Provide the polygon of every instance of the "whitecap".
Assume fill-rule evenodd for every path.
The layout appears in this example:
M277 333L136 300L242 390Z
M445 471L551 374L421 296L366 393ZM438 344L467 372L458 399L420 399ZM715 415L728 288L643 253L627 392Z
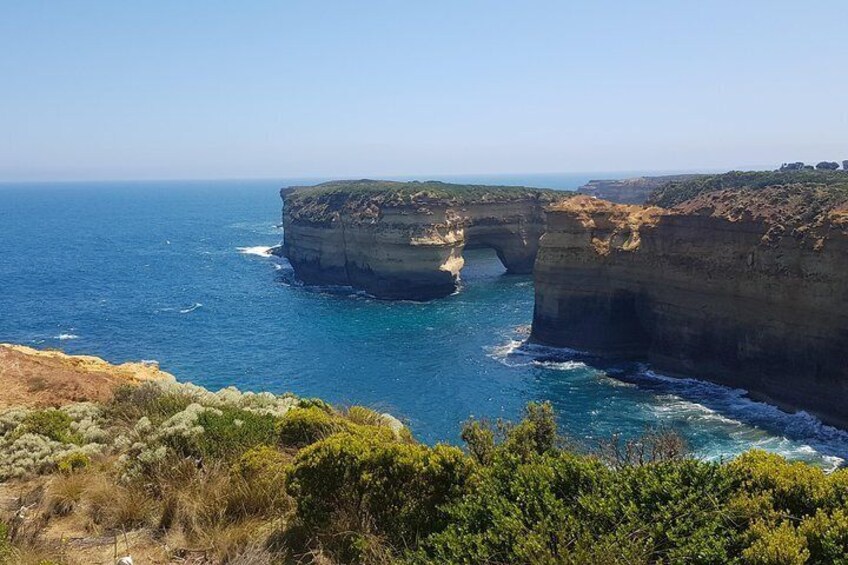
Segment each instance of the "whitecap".
M197 302L189 308L181 309L179 312L182 314L186 314L194 311L202 307L202 303Z
M560 371L569 371L582 368L586 368L586 364L582 362L573 360L559 362L555 361L533 361L534 365L548 369Z
M61 333L55 336L54 335L54 339L57 339L62 341L67 340L79 339L78 335L71 333Z
M253 246L251 247L238 247L237 249L240 253L248 255L253 255L263 257L271 257L271 250L274 248L270 246Z

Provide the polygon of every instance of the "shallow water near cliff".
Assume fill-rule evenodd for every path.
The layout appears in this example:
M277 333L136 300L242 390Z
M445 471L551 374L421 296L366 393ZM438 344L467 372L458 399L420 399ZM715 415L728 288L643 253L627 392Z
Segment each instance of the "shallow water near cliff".
M267 256L266 248L280 241L278 187L295 181L93 183L0 185L0 340L98 355L112 361L155 360L179 378L213 388L232 385L251 390L290 391L343 404L363 404L399 415L423 441L458 441L459 424L470 416L515 419L529 400L550 400L556 407L564 432L589 447L617 432L630 437L658 424L681 432L697 455L710 458L728 457L753 446L832 467L848 456L848 436L804 414L791 415L745 398L744 393L695 380L666 378L640 366L611 366L575 352L523 345L532 315L533 288L530 276L506 276L494 253L478 252L469 255L461 293L428 303L378 301L346 289L308 289L296 284L286 261ZM583 184L589 176L547 176L458 179L569 188Z

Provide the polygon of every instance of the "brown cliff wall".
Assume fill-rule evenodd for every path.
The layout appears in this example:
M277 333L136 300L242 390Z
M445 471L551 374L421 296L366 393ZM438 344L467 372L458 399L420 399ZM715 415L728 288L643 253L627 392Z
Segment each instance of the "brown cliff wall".
M727 190L703 194L672 209L618 205L585 197L574 198L549 210L547 233L542 237L535 270L536 296L532 338L542 343L647 360L660 370L694 376L745 389L759 397L787 407L804 408L839 426L848 426L848 213L844 205L820 209L810 205L818 194L800 189L793 191L764 189L759 191Z
M519 187L493 187L454 185L439 183L397 183L382 181L349 181L282 190L284 238L282 251L291 263L298 278L308 284L348 285L386 299L430 299L449 295L455 291L464 261L462 255L464 248L489 247L495 250L509 273L531 273L544 223L544 207L559 197L555 192Z

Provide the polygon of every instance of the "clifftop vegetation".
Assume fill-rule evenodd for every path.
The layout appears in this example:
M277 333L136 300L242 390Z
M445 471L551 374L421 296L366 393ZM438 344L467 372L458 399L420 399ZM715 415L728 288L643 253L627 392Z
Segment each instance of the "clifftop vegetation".
M396 420L363 407L336 409L321 401L226 389L216 394L191 385L158 381L118 387L107 402L71 404L60 408L9 409L0 413L0 481L0 563L69 565L110 561L115 554L132 554L138 563L171 562L258 564L286 563L527 564L591 563L812 564L845 563L848 552L848 469L827 475L818 468L754 450L729 462L707 462L688 457L678 436L661 430L627 442L614 438L592 451L575 450L560 436L549 404L530 404L519 424L468 421L461 433L466 447L420 445Z
M810 203L824 209L830 209L848 200L848 172L824 170L786 170L784 171L735 171L717 175L699 176L667 183L656 189L649 199L650 204L670 208L703 194L725 190L758 192L771 188L773 194L777 188L779 192L804 194L806 199L813 198Z
M333 181L313 186L284 188L281 192L287 205L296 209L296 217L305 217L318 222L334 213L341 212L354 215L378 211L381 207L422 206L441 204L457 206L483 202L508 202L534 198L544 202L550 202L567 195L560 191L519 186L496 186L446 183L437 181L423 181L401 182L363 179L359 180Z

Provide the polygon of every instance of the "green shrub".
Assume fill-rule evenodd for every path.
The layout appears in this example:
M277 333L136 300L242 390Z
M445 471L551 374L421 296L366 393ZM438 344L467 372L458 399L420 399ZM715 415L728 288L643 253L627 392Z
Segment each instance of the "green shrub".
M317 406L311 406L306 408L292 408L280 421L277 428L279 441L285 446L299 447L306 446L328 437L335 433L343 431L351 431L352 427L349 422Z
M584 492L591 491L595 483L605 481L608 471L596 461L567 454L536 454L528 460L507 452L502 446L495 455L491 466L482 469L472 492L445 508L448 517L445 529L434 533L415 556L414 561L429 563L549 563L561 558L579 535L582 525L571 510Z
M470 454L479 463L485 465L489 464L492 460L495 450L495 433L491 425L486 422L471 420L464 424L461 434L461 438L466 444Z
M523 420L512 428L506 431L505 448L510 451L524 458L528 458L535 454L541 454L554 449L557 445L559 440L556 421L552 406L549 402L540 403L530 402L525 408Z
M362 552L360 545L370 535L380 535L392 548L414 547L418 539L444 527L446 516L440 507L467 492L473 464L459 449L440 445L432 448L420 445L393 442L360 434L340 433L305 448L298 454L289 481L290 491L296 502L300 524L311 538L317 538L343 562L355 561Z
M755 541L742 552L745 562L751 565L802 565L808 563L810 554L806 546L806 539L798 533L791 523L784 521L776 527L772 527L761 524L756 525L752 532L756 537Z
M61 458L57 463L57 467L60 472L66 474L72 474L90 466L91 462L91 458L86 454L79 452L73 452Z
M292 502L286 491L286 478L292 458L273 447L263 445L251 449L243 454L232 466L232 478L227 499L227 514L237 518L255 518L261 516L272 517L290 508Z
M265 445L272 445L276 442L278 418L272 415L257 413L232 407L225 407L215 410L206 410L199 415L197 423L205 431L196 438L196 453L202 457L215 460L232 461L254 447Z
M806 540L806 544L810 554L809 564L848 565L848 514L848 510L842 509L837 509L829 514L823 510L819 510L814 517L808 518L801 522L798 531Z
M382 416L373 410L362 406L351 406L346 413L346 417L352 422L356 424L371 426L380 426L384 425Z
M106 415L110 418L130 423L134 423L144 417L148 418L152 423L157 424L184 410L192 403L192 399L187 396L171 392L165 392L157 383L144 383L140 385L123 385L117 388L106 407Z
M40 435L61 443L74 444L82 444L82 438L72 430L71 425L73 421L70 415L62 411L53 408L49 408L28 413L15 432L18 437L27 433Z
M728 464L728 470L738 483L737 487L749 495L763 495L770 498L775 509L780 512L789 514L798 518L815 514L818 508L833 503L833 491L830 481L821 469L802 462L789 462L779 455L755 450L741 455Z

